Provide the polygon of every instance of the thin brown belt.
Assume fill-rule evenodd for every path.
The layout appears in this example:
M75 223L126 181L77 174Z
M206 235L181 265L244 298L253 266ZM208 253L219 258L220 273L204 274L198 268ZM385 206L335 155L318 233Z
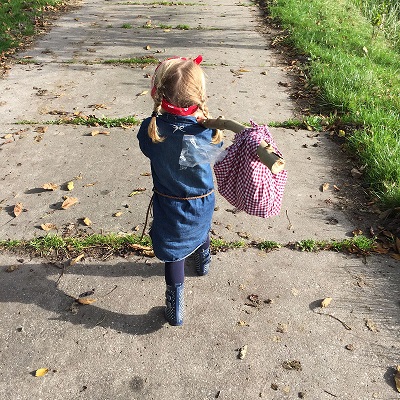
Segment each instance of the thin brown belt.
M153 188L153 192L161 196L177 200L193 200L203 198L208 196L214 192L214 188L209 192L205 194L197 196L183 198L183 197L172 196L164 194L160 192ZM148 223L148 219L151 207L153 203L153 199L154 195L153 195L150 200L150 201L146 214L145 224L142 233L140 240L142 240Z
M177 200L191 200L198 199L206 197L214 192L214 189L207 193L202 195L190 197L178 197L164 194L160 192L153 188L154 193L155 193L164 197Z

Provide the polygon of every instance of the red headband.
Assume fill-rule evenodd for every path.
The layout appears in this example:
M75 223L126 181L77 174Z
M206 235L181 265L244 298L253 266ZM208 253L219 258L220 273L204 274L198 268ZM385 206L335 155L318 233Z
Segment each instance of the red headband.
M175 115L187 116L192 114L198 109L198 105L193 105L188 107L182 108L174 105L170 103L163 97L161 107L168 112ZM151 95L153 97L157 89L154 83L154 81L157 70L163 62L174 59L178 59L187 60L187 58L181 57L172 57L165 60L158 65L153 76ZM198 55L195 59L191 60L198 65L202 62L203 59L201 55Z

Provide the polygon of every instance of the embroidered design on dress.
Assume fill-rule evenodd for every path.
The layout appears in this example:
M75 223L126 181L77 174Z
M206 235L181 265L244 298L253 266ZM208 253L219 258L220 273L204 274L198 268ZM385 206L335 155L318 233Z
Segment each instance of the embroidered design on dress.
M172 125L173 129L174 127L173 133L174 133L178 130L184 133L185 133L184 128L186 127L183 125L179 125L181 126L176 125Z

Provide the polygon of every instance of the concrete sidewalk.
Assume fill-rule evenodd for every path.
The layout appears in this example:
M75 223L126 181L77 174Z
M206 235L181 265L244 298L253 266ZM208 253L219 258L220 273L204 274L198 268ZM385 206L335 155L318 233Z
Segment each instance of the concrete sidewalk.
M87 258L62 272L63 264L1 253L0 270L2 312L0 316L0 399L9 399L234 399L400 399L393 383L394 366L399 363L399 262L383 256L355 257L331 252L305 253L282 248L269 254L255 249L229 251L215 255L209 277L197 277L189 264L187 268L184 327L169 327L163 319L164 289L163 265L155 259L136 257L101 260ZM90 135L94 128L68 125L47 125L43 122L58 119L63 112L113 118L134 115L140 120L151 114L152 102L148 93L153 66L143 68L106 61L151 56L161 60L174 55L204 57L210 112L245 122L253 119L260 124L292 118L295 109L286 88L293 77L271 48L257 8L250 2L211 1L177 2L90 0L57 20L52 30L36 42L34 47L17 56L26 63L14 64L6 77L0 81L0 174L2 181L0 223L0 239L29 239L46 234L39 225L52 222L60 232L130 232L143 225L152 187L148 161L139 150L136 138L137 128L107 128L109 135ZM361 206L356 213L346 210L350 200L341 194L355 185L343 152L324 135L278 128L270 128L287 162L289 177L280 217L265 220L234 212L231 206L218 195L212 235L225 240L292 242L305 239L344 239L355 229L368 227L368 215ZM70 308L75 297L94 288L95 304ZM67 210L59 210L64 194L78 197L79 203ZM46 377L33 377L30 372L43 367L51 369ZM56 191L42 191L42 184L54 182L62 187ZM26 211L13 219L13 206L20 201ZM330 296L334 299L328 309L319 308L320 300ZM94 223L89 229L79 223L86 216ZM238 359L239 348L247 346L246 358ZM74 180L74 191L67 191L64 183ZM147 188L140 194L128 197L137 188ZM320 191L321 184L330 183L329 190ZM227 132L226 145L234 136ZM337 193L332 185L344 189Z

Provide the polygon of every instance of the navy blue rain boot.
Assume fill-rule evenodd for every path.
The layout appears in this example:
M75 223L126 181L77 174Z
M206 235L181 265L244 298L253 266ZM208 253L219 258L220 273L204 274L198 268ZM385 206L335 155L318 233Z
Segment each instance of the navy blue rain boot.
M184 287L183 283L179 283L181 284L169 285L166 286L166 306L165 315L166 319L170 325L175 326L179 326L183 324L184 302Z
M194 256L195 263L196 269L197 274L201 276L208 274L211 261L211 258L210 247L206 248L208 249L204 249L200 248L195 251Z

